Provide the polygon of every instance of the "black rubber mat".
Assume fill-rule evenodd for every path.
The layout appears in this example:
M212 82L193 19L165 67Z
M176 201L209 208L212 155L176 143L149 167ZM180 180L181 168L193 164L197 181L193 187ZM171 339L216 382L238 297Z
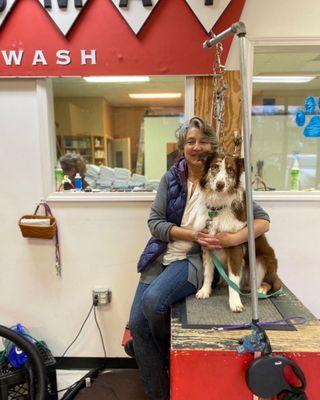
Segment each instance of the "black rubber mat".
M228 287L214 288L214 293L209 299L201 300L197 300L193 295L188 298L178 306L180 321L184 328L209 329L215 327L221 327L249 323L252 319L250 297L240 296L245 309L242 313L234 313L230 311L228 303ZM288 289L284 286L283 291L283 295L276 297L258 301L258 310L260 322L266 322L282 320L289 317L303 317L308 321L316 319ZM278 330L295 330L293 324L287 321L283 321L270 329Z
M90 387L81 390L75 398L75 400L148 400L147 396L145 395L141 379L138 370L132 369L134 370L126 370L106 371L100 374Z

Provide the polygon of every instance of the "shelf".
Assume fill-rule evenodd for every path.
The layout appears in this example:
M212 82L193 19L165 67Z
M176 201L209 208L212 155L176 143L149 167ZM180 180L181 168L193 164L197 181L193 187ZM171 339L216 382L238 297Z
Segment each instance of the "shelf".
M77 135L68 135L64 136L59 136L58 140L61 148L60 155L74 152L79 154L85 159L86 163L99 165L106 164L107 157L106 156L106 144L104 136L84 135L79 136ZM94 157L96 152L100 156ZM96 142L97 146L95 144L95 140L100 140Z

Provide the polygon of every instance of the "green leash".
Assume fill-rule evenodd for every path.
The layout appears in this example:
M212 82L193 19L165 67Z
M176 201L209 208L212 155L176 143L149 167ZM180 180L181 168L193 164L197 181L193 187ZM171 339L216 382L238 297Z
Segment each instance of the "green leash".
M228 284L228 285L241 295L248 297L251 297L251 293L247 293L241 292L240 288L233 282L230 280L223 267L213 251L211 251L211 254L212 260L220 275ZM258 300L259 299L264 299L281 295L283 292L282 286L279 290L268 295L268 294L257 293Z

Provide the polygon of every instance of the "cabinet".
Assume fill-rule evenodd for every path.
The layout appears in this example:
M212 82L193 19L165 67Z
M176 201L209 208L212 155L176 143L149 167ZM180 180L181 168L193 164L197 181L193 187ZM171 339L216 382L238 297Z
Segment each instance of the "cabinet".
M67 154L76 153L81 155L85 159L86 163L91 164L93 161L93 157L92 136L84 135L65 136L57 137L57 143L59 143L61 154Z
M106 165L107 163L106 141L104 136L79 135L67 136L60 136L58 135L56 140L57 148L57 154L59 159L63 154L75 153L80 154L85 160L87 164Z
M92 146L93 150L92 154L93 160L93 164L98 165L105 165L107 164L106 153L106 141L104 137L102 136L92 136Z

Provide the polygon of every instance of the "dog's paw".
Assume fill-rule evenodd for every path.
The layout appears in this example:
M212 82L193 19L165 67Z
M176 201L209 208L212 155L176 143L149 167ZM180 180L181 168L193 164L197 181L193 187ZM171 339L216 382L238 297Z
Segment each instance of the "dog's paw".
M266 295L267 294L267 290L263 287L261 287L256 291L260 294Z
M209 298L211 293L211 289L210 288L208 289L203 287L195 294L197 295L195 295L197 299L205 299Z
M229 304L231 311L237 313L243 312L245 308L242 303L240 299L238 300L230 299Z
M268 291L267 287L266 287L262 285L258 288L257 293L258 291L258 293L266 295L268 292Z
M260 286L257 291L258 293L266 295L269 291L271 289L271 285L266 282L262 282Z

